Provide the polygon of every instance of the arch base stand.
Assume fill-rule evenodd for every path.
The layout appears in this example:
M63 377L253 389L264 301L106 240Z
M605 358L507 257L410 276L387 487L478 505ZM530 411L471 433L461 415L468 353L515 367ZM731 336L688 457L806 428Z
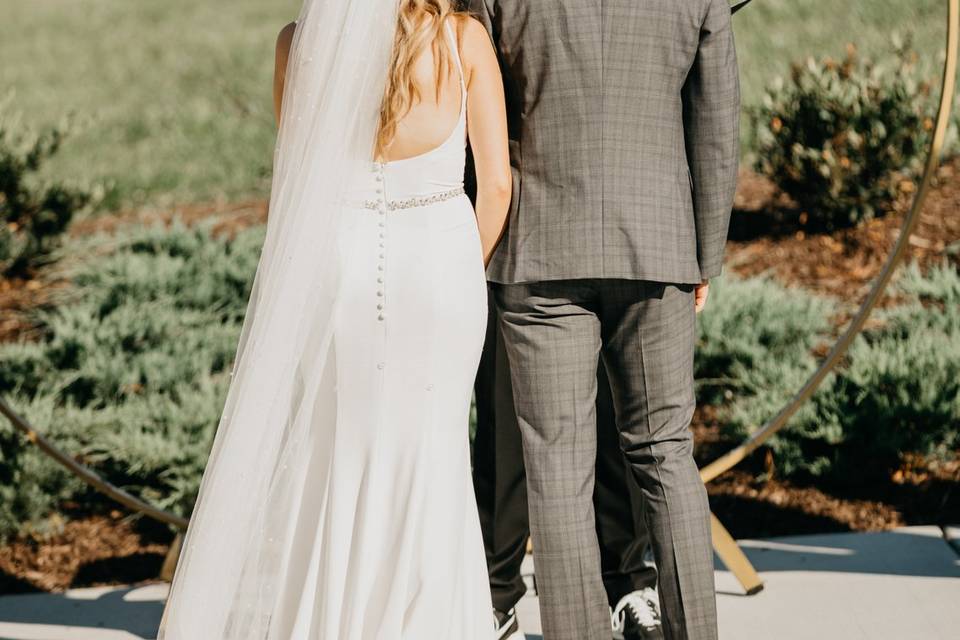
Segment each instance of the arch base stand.
M711 513L711 531L714 550L722 562L731 572L741 585L747 595L754 595L763 590L764 585L760 577L735 540L715 515Z
M165 557L160 573L159 577L162 581L171 582L173 578L182 546L184 533L178 532L175 536Z

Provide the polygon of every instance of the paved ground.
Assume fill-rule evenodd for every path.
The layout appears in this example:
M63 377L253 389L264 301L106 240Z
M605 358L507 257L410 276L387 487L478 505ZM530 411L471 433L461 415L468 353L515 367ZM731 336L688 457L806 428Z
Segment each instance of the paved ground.
M716 575L721 631L723 640L953 640L960 636L960 555L948 544L948 539L960 544L960 528L914 527L885 533L820 535L740 542L765 581L767 589L755 596L745 597L733 577L718 565ZM101 588L74 590L61 594L21 595L0 597L0 640L138 640L154 638L166 592L164 583L131 588ZM519 614L527 640L541 640L536 597L531 594L521 603ZM532 571L532 563L528 562L526 572Z

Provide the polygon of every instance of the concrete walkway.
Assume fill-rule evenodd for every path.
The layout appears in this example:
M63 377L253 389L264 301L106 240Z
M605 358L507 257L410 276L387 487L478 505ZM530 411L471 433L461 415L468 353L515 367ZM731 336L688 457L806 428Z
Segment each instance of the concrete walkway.
M821 535L740 542L765 581L767 589L755 596L745 597L733 577L718 564L716 575L721 634L723 640L904 640L955 640L960 634L960 557L945 537L960 543L960 530L955 528L915 527L882 533ZM72 590L61 594L20 595L0 597L0 640L138 640L154 638L167 588L163 583L131 588L99 588ZM536 596L531 594L520 604L519 615L527 640L541 640ZM524 569L528 577L533 568L529 560Z

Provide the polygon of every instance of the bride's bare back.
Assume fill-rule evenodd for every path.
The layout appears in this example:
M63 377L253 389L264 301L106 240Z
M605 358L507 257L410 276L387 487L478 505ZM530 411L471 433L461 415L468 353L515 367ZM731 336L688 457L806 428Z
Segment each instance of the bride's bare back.
M456 63L452 58L438 89L437 57L431 48L426 48L414 63L412 75L420 97L398 123L395 137L386 151L383 161L391 161L411 158L428 152L445 142L457 124L462 101L460 79Z

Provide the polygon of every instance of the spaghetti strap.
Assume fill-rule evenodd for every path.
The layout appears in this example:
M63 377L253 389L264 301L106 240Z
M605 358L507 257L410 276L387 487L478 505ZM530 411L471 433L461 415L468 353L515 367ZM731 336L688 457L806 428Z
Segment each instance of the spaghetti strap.
M466 110L466 93L465 74L459 52L458 42L454 31L450 23L450 18L445 23L446 30L450 43L450 47L455 61L459 76L461 89L461 114Z

